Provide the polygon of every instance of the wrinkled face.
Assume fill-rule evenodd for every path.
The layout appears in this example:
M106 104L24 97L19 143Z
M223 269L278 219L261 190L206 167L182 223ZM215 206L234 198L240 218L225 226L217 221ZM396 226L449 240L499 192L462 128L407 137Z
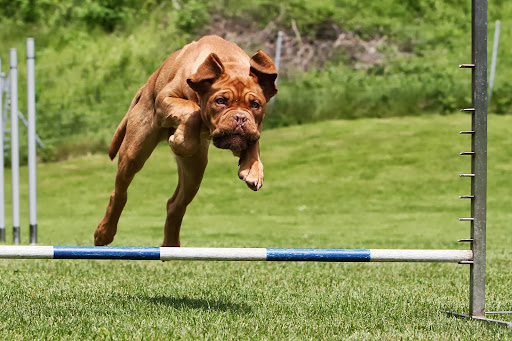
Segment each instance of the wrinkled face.
M266 100L257 79L254 75L230 77L228 73L222 75L212 86L207 95L203 97L202 110L202 114L203 122L207 125L212 139L215 146L222 149L228 149L236 151L245 150L252 143L259 139L265 111Z
M265 111L266 103L278 92L275 82L277 75L277 71L272 61L263 51L259 50L251 59L249 63L229 61L223 64L215 53L211 53L199 67L196 72L187 79L187 83L196 93L200 102L202 122L206 125L215 146L222 149L229 149L235 151L243 151L259 139Z

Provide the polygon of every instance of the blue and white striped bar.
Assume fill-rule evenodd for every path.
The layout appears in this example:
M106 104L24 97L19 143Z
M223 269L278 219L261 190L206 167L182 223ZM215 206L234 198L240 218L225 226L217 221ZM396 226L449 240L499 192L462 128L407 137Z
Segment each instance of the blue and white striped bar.
M177 260L207 260L230 261L301 261L324 262L463 262L471 261L473 257L472 250L429 250L407 249L290 249L268 248L207 248L185 247L176 248L158 247L96 247L74 246L0 246L0 258L9 259L106 259L139 260L160 260L164 261Z

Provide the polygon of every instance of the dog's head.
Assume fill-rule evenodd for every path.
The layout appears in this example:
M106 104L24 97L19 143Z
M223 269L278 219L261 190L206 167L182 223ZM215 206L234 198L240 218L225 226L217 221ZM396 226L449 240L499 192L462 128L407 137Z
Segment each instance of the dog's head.
M211 53L199 67L196 73L186 80L188 85L199 94L202 119L207 127L214 144L218 148L239 151L247 149L248 145L259 139L267 102L278 92L275 83L277 76L277 71L272 61L261 49L250 60L250 67L237 63L227 62L223 64L215 53Z

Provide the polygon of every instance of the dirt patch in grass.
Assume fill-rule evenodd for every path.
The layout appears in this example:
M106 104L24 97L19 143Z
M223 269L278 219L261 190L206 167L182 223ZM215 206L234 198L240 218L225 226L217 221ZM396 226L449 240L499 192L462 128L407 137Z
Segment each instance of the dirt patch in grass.
M315 29L313 34L300 31L293 19L286 25L277 24L281 19L271 21L264 27L259 27L257 23L239 18L226 18L219 15L214 15L211 20L211 24L204 29L203 34L215 34L234 42L248 50L254 51L258 49L262 49L274 58L276 54L278 31L283 32L280 68L280 73L285 76L289 76L297 71L306 71L312 68L322 69L330 61L340 60L357 68L363 68L378 65L384 62L385 55L382 51L389 42L386 36L379 36L366 40L360 37L357 31L347 31L335 23L328 21L322 23Z

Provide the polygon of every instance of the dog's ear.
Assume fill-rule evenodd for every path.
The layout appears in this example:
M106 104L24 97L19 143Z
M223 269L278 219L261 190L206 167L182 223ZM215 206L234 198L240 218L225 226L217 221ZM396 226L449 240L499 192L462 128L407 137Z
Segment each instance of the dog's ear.
M251 71L258 79L258 83L259 83L264 93L267 103L278 91L278 90L275 84L275 81L278 75L277 70L271 58L262 51L258 50L255 55L253 55L250 61Z
M206 92L211 86L216 79L224 72L224 68L219 58L215 53L211 53L206 59L199 67L195 74L194 74L189 78L187 80L188 85L195 91L201 94Z

